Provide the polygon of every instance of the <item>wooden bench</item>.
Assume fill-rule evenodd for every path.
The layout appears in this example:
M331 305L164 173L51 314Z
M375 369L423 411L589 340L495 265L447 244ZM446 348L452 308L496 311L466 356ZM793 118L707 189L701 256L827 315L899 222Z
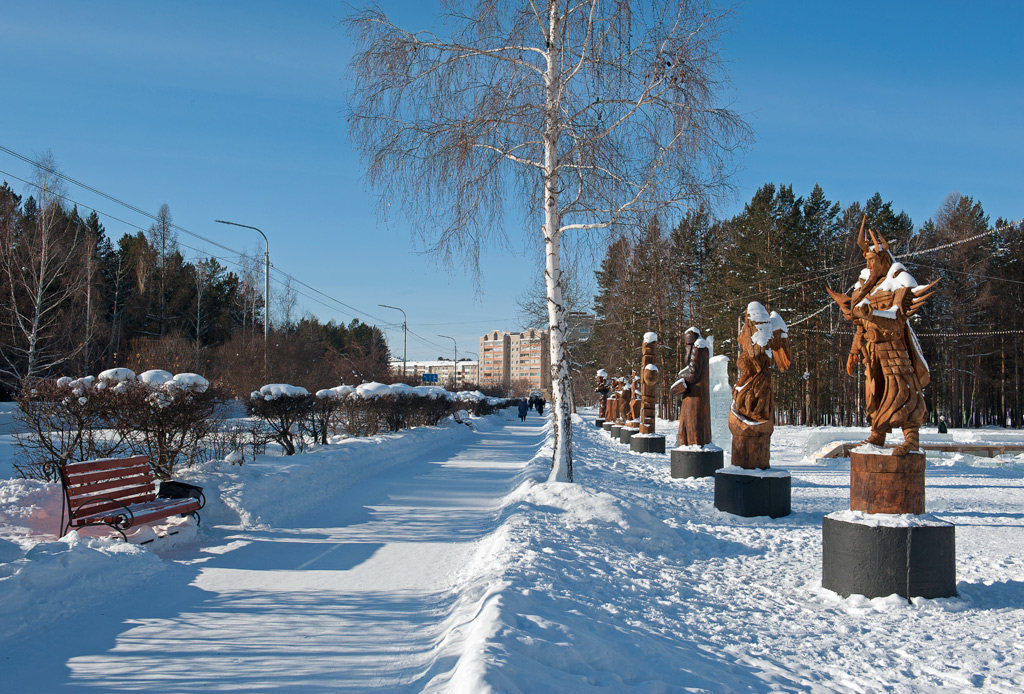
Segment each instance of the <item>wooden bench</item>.
M956 453L965 453L976 455L983 453L990 458L1009 453L1017 453L1024 452L1024 444L1017 443L1013 444L975 442L973 443L921 443L918 448L923 451L949 452ZM860 446L862 442L838 442L833 444L833 448L822 455L821 458L832 458L849 457L850 451Z
M104 525L118 532L127 541L125 530L173 516L191 514L199 521L199 512L205 501L200 494L200 498L159 498L157 483L147 456L138 457L71 462L59 466L68 519L65 524L62 508L61 535L74 528Z

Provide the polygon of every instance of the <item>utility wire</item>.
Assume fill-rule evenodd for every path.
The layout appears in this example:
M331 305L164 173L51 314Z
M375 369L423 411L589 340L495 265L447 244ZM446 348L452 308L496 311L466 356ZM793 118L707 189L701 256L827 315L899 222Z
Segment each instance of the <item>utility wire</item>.
M0 150L65 181L89 191L155 221L159 221L158 217L127 202L56 170L0 144ZM388 323L385 320L352 306L313 287L283 270L272 265L272 270L313 292L351 311L381 323ZM244 256L244 253L172 223L171 228L189 236L196 238L238 256ZM108 217L138 230L146 231L136 225L108 214L101 213ZM24 183L39 188L38 184L9 173L0 171L11 177ZM101 214L98 210L90 206L77 202L66 196L59 195L64 199ZM198 253L204 252L181 242L182 246ZM332 310L338 310L334 307L316 299L316 302ZM359 317L345 311L340 311L354 318ZM306 298L313 299L305 294L301 294Z
M987 230L971 236L964 239L953 241L931 248L907 252L895 257L897 259L913 257L919 255L935 252L966 243L1016 227L1021 221L1011 221L1007 224L998 228Z
M145 229L135 224L76 200L65 194L54 193L55 196L80 208L94 212L107 218L118 222L138 231L145 232ZM178 245L195 252L201 258L211 257L231 263L241 268L241 264L237 260L231 259L240 255L233 251L236 255L230 257L209 255L205 250L194 247L179 241ZM0 168L0 173L30 186L41 188L36 182L30 181Z
M158 217L150 213L67 175L30 158L20 154L0 144L0 150L25 162L61 179L78 186L155 221L159 221ZM176 230L232 253L242 255L238 251L213 240L171 223L170 227Z

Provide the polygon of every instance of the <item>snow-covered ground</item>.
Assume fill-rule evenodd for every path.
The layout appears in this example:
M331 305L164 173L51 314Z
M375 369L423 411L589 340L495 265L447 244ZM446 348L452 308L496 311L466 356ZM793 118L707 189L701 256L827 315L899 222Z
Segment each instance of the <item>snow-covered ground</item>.
M928 512L956 524L958 597L944 600L844 599L820 588L822 515L848 507L848 459L817 459L813 454L833 441L863 438L867 431L779 427L773 439L772 464L793 474L793 515L779 519L734 517L712 508L713 480L671 480L667 455L633 454L581 417L574 431L576 484L547 483L550 425L533 413L523 424L510 412L474 420L474 430L455 423L334 444L291 458L264 456L241 467L215 462L182 475L205 485L210 499L201 530L186 525L178 535L141 547L114 541L52 536L59 517L59 489L35 482L0 480L0 611L3 691L417 691L503 692L600 691L1024 692L1024 460L1009 455L997 460L928 453ZM962 441L1024 441L1023 432L956 430L951 436ZM0 409L0 471L10 457L9 432Z

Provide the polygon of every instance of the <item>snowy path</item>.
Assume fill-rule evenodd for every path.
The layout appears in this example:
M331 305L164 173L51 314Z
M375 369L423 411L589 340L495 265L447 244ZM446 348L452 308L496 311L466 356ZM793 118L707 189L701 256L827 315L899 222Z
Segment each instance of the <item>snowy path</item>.
M429 455L356 485L326 503L292 518L287 525L225 533L220 543L174 555L174 569L161 575L146 597L134 596L97 614L79 615L60 627L95 638L60 640L47 670L15 673L14 691L119 691L358 691L372 688L421 691L436 677L446 681L460 654L452 635L460 633L454 621L471 619L463 585L470 581L482 540L497 526L501 501L518 482L520 473L544 441L545 428L536 416L524 423L498 418L485 432L432 451Z
M0 482L0 529L24 545L0 539L0 692L309 692L342 691L526 693L541 692L809 692L817 694L1021 693L1024 682L1024 457L929 456L927 510L957 524L957 597L942 600L842 597L821 588L821 518L849 504L849 460L804 457L832 441L862 439L867 431L779 426L772 441L772 465L793 473L793 514L783 518L739 518L713 508L713 479L672 480L667 455L635 454L593 426L590 413L574 421L575 484L549 483L550 428L533 415L525 425L504 414L478 419L476 433L453 423L327 445L293 458L265 456L240 468L215 461L191 472L214 493L200 540L183 537L144 549L121 542L45 536L57 515L55 486L18 480ZM1024 431L957 430L956 439L1024 442Z

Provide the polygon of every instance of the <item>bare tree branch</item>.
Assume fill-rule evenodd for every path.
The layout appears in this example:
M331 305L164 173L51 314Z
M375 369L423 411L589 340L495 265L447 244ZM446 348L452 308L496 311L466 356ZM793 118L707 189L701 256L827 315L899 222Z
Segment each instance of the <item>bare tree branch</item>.
M478 278L480 247L489 242L505 242L503 215L510 200L520 201L527 219L539 221L544 241L555 426L554 479L571 479L571 430L567 404L568 372L561 261L563 233L635 227L661 209L704 206L728 189L732 153L749 141L750 133L741 117L720 103L726 79L717 55L719 35L731 12L708 0L656 0L649 2L586 0L529 0L490 2L450 0L442 4L444 35L400 29L376 8L353 13L345 22L359 46L350 66L354 79L348 118L352 138L363 155L368 182L380 193L381 212L402 212L431 251L445 261L466 260Z

